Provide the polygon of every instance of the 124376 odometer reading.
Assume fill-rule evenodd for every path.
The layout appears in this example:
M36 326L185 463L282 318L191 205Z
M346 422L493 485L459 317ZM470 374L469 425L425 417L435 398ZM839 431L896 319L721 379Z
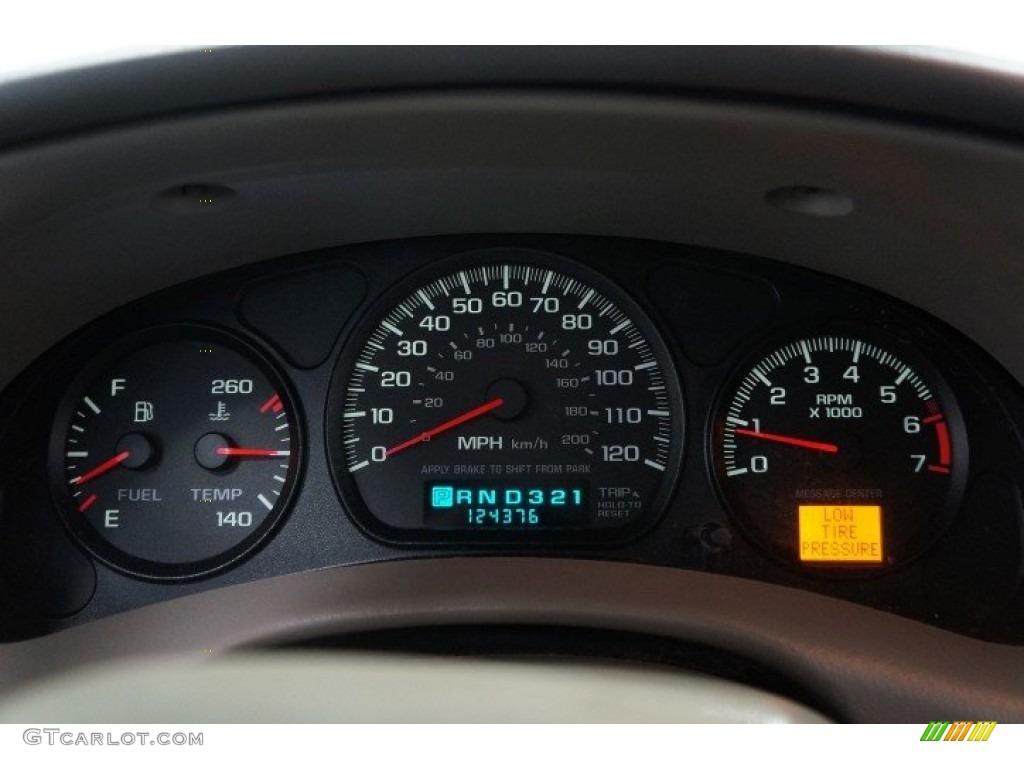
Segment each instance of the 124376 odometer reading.
M427 483L423 521L425 526L435 528L451 528L497 527L501 528L560 527L578 527L584 523L588 505L588 489L586 485L540 486L515 482L460 481L451 483Z

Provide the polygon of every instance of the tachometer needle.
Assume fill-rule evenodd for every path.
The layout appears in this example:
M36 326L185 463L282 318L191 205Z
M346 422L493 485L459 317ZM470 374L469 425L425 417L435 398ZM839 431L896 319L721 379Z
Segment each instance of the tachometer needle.
M71 485L81 485L96 478L115 468L129 459L132 454L128 451L122 451L113 457L102 463L93 469L69 481Z
M216 448L214 452L216 455L223 456L241 458L252 458L275 457L289 456L291 451L285 450L264 449L256 448L240 448L221 446Z
M385 455L390 456L414 445L429 440L435 436L499 408L505 403L505 399L499 397L447 421L412 438L387 449Z
M737 428L735 431L736 434L794 446L829 453L838 453L839 449L837 445L822 442L818 442L782 435Z

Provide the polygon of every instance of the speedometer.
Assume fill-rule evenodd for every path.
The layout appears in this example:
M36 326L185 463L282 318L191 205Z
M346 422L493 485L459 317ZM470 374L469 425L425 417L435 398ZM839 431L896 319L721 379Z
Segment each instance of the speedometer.
M623 536L654 520L665 508L680 468L683 430L682 397L669 354L653 326L633 300L599 275L547 255L505 250L467 258L396 287L361 326L335 374L327 434L336 481L346 506L369 531L390 540L604 539Z

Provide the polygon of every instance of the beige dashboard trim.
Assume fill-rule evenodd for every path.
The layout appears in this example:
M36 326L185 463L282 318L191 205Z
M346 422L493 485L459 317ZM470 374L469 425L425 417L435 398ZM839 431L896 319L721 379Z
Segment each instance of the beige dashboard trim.
M1024 649L975 640L886 613L810 593L734 578L641 565L553 559L480 557L426 559L343 567L231 586L138 609L30 641L0 646L0 692L89 664L168 654L193 655L198 663L232 650L335 634L388 628L462 624L533 624L615 629L708 644L773 667L828 703L843 720L872 722L926 722L937 719L989 719L1024 722Z

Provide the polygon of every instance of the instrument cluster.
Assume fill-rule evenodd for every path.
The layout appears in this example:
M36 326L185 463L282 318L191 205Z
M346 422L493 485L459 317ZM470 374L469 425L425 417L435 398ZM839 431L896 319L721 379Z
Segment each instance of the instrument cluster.
M1024 640L1021 577L1022 394L1019 385L978 347L934 318L865 287L762 259L658 243L599 238L466 236L344 247L225 273L149 296L78 331L39 360L1 395L0 592L11 611L1 631L10 638L38 635L130 608L217 586L319 568L418 556L516 554L632 561L749 578L819 592L1000 642Z

